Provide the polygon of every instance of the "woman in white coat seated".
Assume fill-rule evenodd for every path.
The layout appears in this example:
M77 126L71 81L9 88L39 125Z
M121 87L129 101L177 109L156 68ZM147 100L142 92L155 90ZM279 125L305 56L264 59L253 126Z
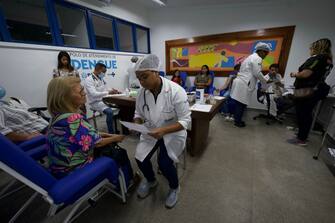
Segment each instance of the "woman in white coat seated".
M182 152L185 146L187 134L186 130L191 121L189 106L185 90L177 84L165 78L159 77L159 58L155 55L149 55L139 60L136 65L136 75L140 82L142 88L139 92L136 102L136 107L134 121L136 123L143 124L152 131L148 134L141 134L140 141L137 146L135 157L138 165L145 178L143 179L138 188L137 193L140 198L145 198L150 194L150 190L155 187L157 183L150 159L159 147L158 161L159 167L162 173L169 183L170 190L166 199L165 205L168 209L174 207L177 202L180 189L178 179L177 171L174 162L178 162L178 157Z
M245 109L250 102L252 94L255 89L258 79L263 83L267 82L263 75L262 70L262 61L268 54L271 49L270 45L266 43L260 42L255 45L255 52L249 56L242 62L240 70L238 74L233 83L231 93L231 98L233 99L235 106L234 118L235 122L235 126L240 127L245 127L245 124L242 120L243 114Z

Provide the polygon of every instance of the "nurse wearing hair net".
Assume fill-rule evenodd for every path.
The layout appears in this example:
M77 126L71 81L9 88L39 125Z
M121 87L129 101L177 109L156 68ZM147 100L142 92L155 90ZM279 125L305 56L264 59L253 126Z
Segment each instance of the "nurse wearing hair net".
M135 89L137 89L141 87L139 81L136 76L135 72L136 62L138 61L138 57L134 56L131 59L132 64L131 65L128 69L127 71L128 75L128 88Z
M262 61L268 54L271 49L270 45L266 43L260 42L255 45L255 52L249 56L243 61L241 65L240 70L232 85L231 96L235 104L235 110L234 114L235 126L240 127L245 127L245 123L242 120L243 114L245 109L250 102L251 97L252 93L255 89L258 80L265 84L267 81L264 77L262 72Z
M169 184L170 189L166 199L165 205L168 209L174 207L178 200L178 194L180 190L177 173L174 162L178 162L178 157L182 152L185 146L187 133L186 130L191 121L189 106L185 90L177 84L167 79L160 77L158 73L159 69L159 58L155 55L149 55L139 60L136 65L136 75L140 82L143 88L140 89L136 102L136 106L134 119L135 123L144 123L151 131L148 135L142 134L136 149L135 157L139 168L145 177L140 184L137 191L138 197L145 198L150 194L150 190L155 187L157 183L150 159L155 152L159 147L158 162L159 168Z

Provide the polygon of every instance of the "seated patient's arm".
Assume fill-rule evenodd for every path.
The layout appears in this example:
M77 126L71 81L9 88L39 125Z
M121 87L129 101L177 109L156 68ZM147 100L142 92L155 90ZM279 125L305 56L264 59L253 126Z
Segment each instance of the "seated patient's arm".
M11 133L6 134L6 137L12 141L15 142L26 141L31 139L37 136L42 135L41 133L37 132L36 132L29 134L22 134L13 132L9 132Z
M112 143L121 142L126 137L123 135L115 135L111 134L111 136L106 137L102 137L102 139L97 143L95 145L97 148L102 147L108 145Z

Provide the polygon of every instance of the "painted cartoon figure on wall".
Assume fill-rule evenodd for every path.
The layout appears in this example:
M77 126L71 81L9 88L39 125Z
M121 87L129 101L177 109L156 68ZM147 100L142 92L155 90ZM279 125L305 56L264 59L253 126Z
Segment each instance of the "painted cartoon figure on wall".
M242 63L247 56L254 52L256 44L261 40L254 39L256 40L245 40L239 41L221 42L210 44L205 44L182 46L174 47L170 48L170 69L174 70L178 69L182 71L196 71L200 69L203 64L207 64L212 71L232 71L235 65ZM270 65L274 63L278 63L283 41L283 38L279 37L273 38L264 39L261 41L271 45L272 49L267 58L264 60L262 65L264 70L268 70Z

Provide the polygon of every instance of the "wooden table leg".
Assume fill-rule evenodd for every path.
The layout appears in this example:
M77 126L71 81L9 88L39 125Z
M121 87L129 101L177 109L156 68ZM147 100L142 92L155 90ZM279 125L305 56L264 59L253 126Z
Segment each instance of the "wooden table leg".
M206 147L209 129L209 120L203 119L192 119L191 141L191 147L189 151L190 151L191 156L194 156L201 153L205 148Z

